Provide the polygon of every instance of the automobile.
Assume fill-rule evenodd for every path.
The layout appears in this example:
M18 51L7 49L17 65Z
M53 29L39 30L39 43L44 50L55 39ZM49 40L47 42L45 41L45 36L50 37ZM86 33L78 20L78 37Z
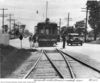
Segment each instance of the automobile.
M70 45L68 44L73 45L74 44L79 45L80 43L81 47L83 45L83 41L78 38L73 38L75 39L71 39L67 40L67 45Z
M70 34L69 36L68 34L67 45L75 45L73 44L77 45L81 45L82 46L83 45L83 41L81 37L79 35L75 34Z

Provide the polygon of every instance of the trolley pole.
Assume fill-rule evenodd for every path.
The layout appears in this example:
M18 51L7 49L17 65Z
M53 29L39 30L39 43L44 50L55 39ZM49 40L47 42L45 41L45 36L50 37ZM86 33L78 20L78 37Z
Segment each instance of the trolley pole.
M48 16L48 1L46 1L46 20Z
M3 14L2 12L2 29L3 27L4 25L4 18L5 16L4 11L9 9L2 8L2 9L0 9L1 10L2 10ZM2 31L4 34L4 32L3 28Z

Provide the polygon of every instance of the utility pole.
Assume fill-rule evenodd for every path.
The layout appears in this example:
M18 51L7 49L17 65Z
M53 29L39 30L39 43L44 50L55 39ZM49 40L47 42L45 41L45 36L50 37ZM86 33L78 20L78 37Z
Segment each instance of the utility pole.
M85 29L85 43L87 40L87 29L88 17L88 8L86 6L86 18Z
M69 19L70 13L68 13L67 25L68 28L69 25Z
M86 9L86 11L82 11L82 12L86 12L86 16L85 29L85 37L84 35L85 39L84 38L85 43L87 40L87 30L88 18L88 7L84 8L81 9Z
M14 27L13 26L14 30L16 25L16 20L18 19L13 19L13 23Z
M4 8L0 9L0 11L1 9L3 13L2 14L2 29L4 25L4 19L5 15L4 12L5 10L9 10L7 9ZM4 30L1 31L4 33Z
M59 20L59 31L60 33L61 25L61 17Z
M69 27L69 22L72 21L72 18L70 18L70 13L68 13L68 17L66 18L67 20L67 27Z
M59 40L60 42L61 34L60 35L61 28L61 17L59 20L59 33L58 31L59 36Z
M9 19L7 19L9 22L9 31L11 31L11 21L15 19L12 19L12 15L14 14L9 14Z

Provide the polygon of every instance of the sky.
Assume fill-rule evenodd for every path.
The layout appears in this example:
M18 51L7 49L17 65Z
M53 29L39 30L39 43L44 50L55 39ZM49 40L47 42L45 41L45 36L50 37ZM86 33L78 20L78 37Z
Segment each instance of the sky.
M66 19L68 16L68 12L70 12L70 17L72 20L70 21L70 25L74 25L76 21L78 21L83 20L86 16L85 12L81 12L86 10L81 9L86 7L86 4L87 0L0 0L0 9L5 8L9 10L5 10L5 14L13 14L12 17L14 19L16 19L16 22L21 24L25 24L27 29L29 29L32 33L34 29L34 26L39 22L44 21L46 16L46 1L48 1L48 14L47 16L49 17L51 22L54 22L59 23L59 19L61 18L61 23L62 27L64 24L66 27L67 23L67 19ZM9 17L8 15L6 18L5 16L5 24L9 24L10 23L6 20L10 18ZM0 16L0 27L2 24L2 19ZM2 14L2 10L0 10L0 14ZM38 14L37 12L38 10Z

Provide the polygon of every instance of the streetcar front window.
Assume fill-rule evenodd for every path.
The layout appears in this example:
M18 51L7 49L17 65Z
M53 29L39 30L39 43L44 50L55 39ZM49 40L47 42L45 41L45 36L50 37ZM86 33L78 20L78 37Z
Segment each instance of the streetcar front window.
M49 35L49 29L46 29L46 34Z
M40 31L40 33L42 33L43 35L44 32L42 28Z

